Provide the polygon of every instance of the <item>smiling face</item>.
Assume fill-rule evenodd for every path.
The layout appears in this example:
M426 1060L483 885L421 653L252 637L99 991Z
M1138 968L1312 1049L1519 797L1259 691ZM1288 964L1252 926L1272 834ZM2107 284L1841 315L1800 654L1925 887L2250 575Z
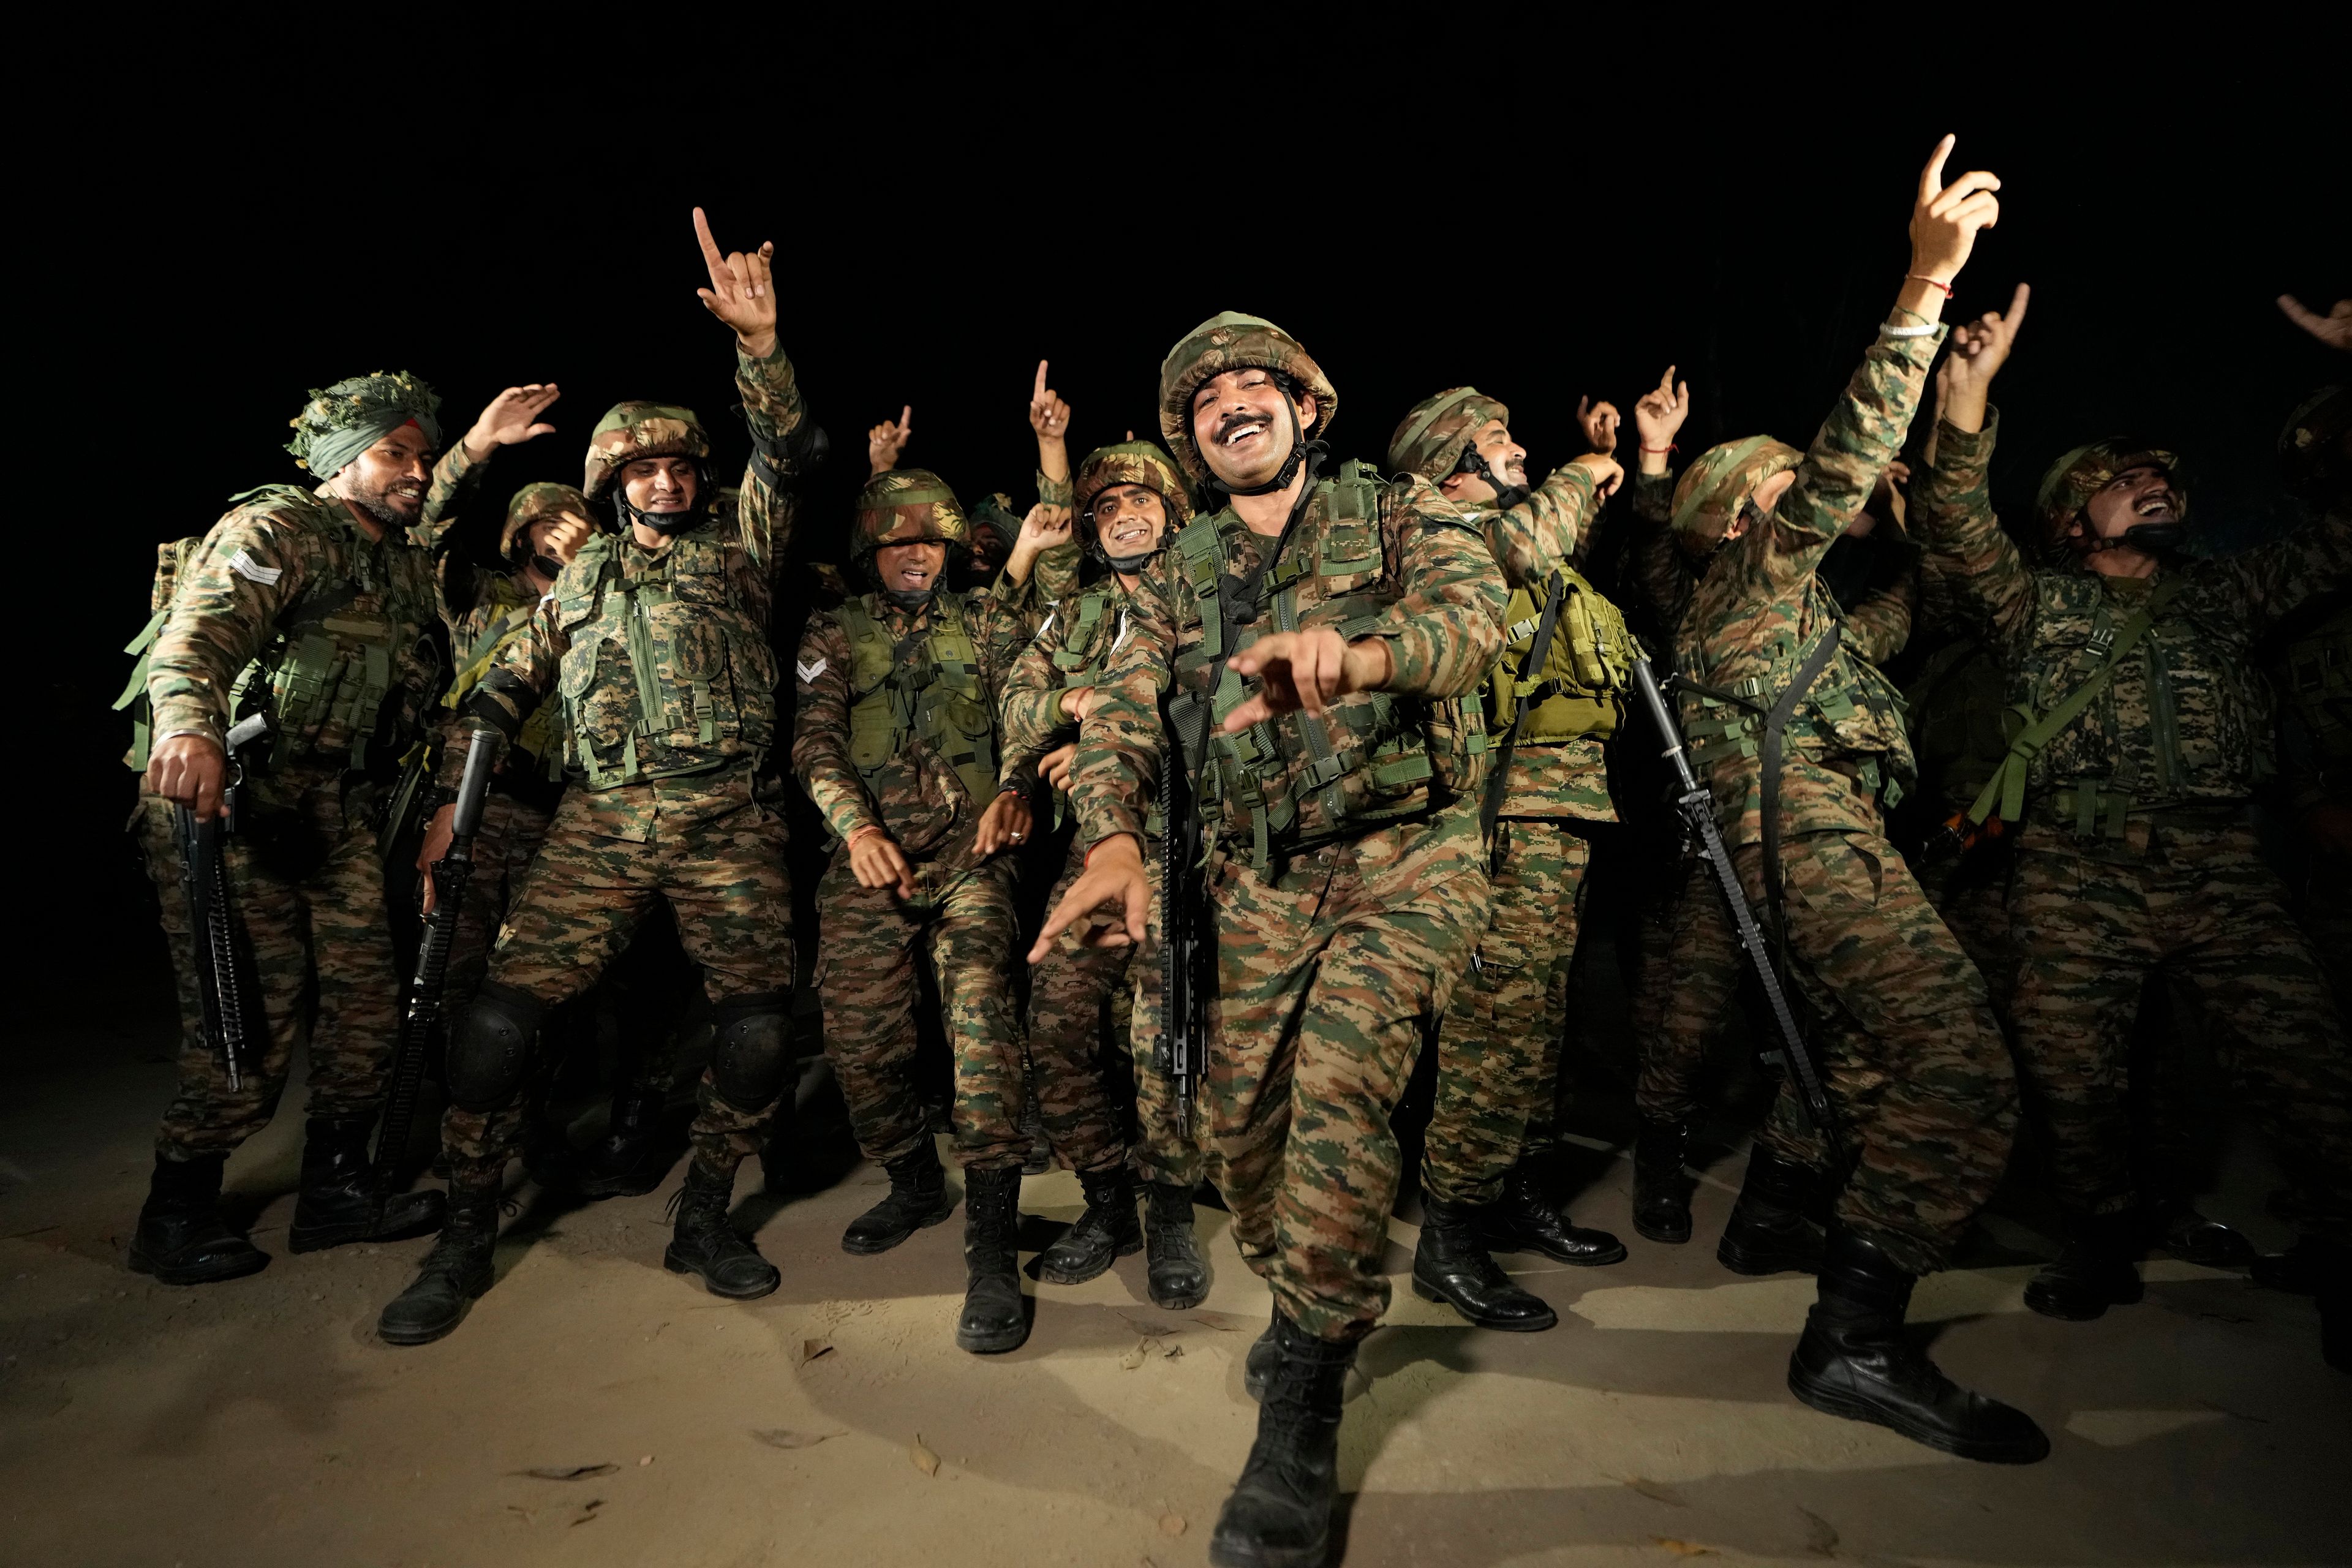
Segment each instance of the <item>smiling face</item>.
M1110 486L1094 496L1088 510L1102 552L1112 558L1129 558L1156 551L1167 524L1167 513L1161 496L1143 484L1128 483Z
M942 541L920 540L903 543L883 545L876 552L875 571L883 588L889 593L919 594L929 591L939 579L944 568L948 547Z
M330 486L337 495L387 527L404 528L420 518L429 476L430 443L421 428L410 422L379 439L335 474Z
M1501 419L1488 419L1474 437L1471 445L1486 463L1489 472L1507 487L1526 486L1526 450L1514 441ZM1451 499L1472 504L1497 500L1498 490L1485 476L1458 472L1447 477L1440 486L1442 492Z
M1268 481L1280 470L1292 447L1293 404L1269 370L1253 366L1224 372L1201 384L1192 397L1192 431L1195 447L1211 471L1229 486L1243 489ZM1312 394L1302 396L1295 406L1297 428L1303 432L1312 427L1319 412Z
M675 456L643 458L628 462L621 470L621 484L629 506L638 511L652 514L679 513L691 510L697 499L699 477L695 458Z
M2074 536L2105 540L2120 538L2126 531L2140 523L2181 521L2184 514L2184 499L2168 470L2155 464L2140 464L2126 469L2091 496L2069 531Z

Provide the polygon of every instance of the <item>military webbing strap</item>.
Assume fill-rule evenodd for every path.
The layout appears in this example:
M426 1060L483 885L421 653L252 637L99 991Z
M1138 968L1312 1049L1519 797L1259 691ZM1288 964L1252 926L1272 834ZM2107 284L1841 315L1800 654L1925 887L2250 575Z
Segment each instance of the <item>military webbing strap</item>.
M926 742L956 775L978 809L985 805L996 790L995 735L982 688L977 651L955 597L942 595L932 601L935 623L905 642L897 641L860 599L847 600L835 612L854 648L850 714L853 763L868 781L913 737ZM908 672L912 642L922 643L926 664L919 678ZM975 734L950 709L961 707L982 732Z
M1065 646L1051 656L1053 665L1061 672L1065 689L1093 685L1099 672L1100 660L1088 654L1108 607L1108 595L1100 592L1090 592L1080 595L1075 614L1070 619Z
M1523 700L1517 703L1508 727L1499 743L1486 790L1479 818L1482 839L1492 845L1507 784L1519 731L1531 705ZM1546 599L1523 668L1538 676L1548 661L1567 590L1566 574L1554 572Z
M2011 709L2026 721L2026 726L2012 741L2001 763L1969 810L1969 821L1980 826L1996 811L2003 821L2017 822L2022 816L2026 786L2034 760L2112 681L2126 657L2147 633L2165 606L2188 579L2176 575L2157 584L2146 605L2113 633L2101 666L2038 720L2028 703L2019 703ZM2098 793L2095 787L2077 787L2079 830L2087 837L2095 821ZM2128 806L2128 795L2108 795L2111 809Z

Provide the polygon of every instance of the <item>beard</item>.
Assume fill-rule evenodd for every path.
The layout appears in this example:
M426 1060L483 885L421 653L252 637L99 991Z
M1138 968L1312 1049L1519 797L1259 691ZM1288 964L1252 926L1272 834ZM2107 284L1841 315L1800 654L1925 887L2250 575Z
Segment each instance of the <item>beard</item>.
M393 486L387 485L368 489L353 486L344 490L344 499L390 530L405 530L421 515L422 497L402 497L415 510L403 511L393 499Z

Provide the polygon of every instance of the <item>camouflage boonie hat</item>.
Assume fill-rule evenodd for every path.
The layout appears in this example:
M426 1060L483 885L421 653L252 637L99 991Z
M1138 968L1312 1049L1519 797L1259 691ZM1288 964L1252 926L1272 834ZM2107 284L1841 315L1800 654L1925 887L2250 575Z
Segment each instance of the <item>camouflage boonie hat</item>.
M1507 406L1469 386L1451 388L1416 404L1399 425L1387 447L1387 464L1391 472L1414 474L1438 484L1453 472L1465 449L1472 445L1479 430L1491 419L1509 423Z
M851 552L854 564L866 565L881 546L934 540L948 544L951 557L968 550L969 525L965 512L951 489L933 472L920 468L898 468L871 477L859 494L852 531Z
M1158 493L1168 511L1171 527L1180 527L1193 516L1183 475L1159 445L1145 439L1118 443L1097 448L1085 457L1074 475L1074 506L1078 514L1087 513L1095 498L1107 489L1126 484L1139 485Z
M619 470L629 462L657 457L686 457L707 461L711 452L711 443L697 415L688 408L646 401L631 401L615 405L594 426L585 462L584 496L591 501L601 500L614 488Z
M2282 479L2292 489L2301 490L2331 467L2345 462L2342 447L2347 430L2352 430L2352 389L2339 384L2320 387L2294 409L2282 431L2276 447Z
M1685 544L1705 548L1720 541L1748 498L1773 475L1798 466L1803 460L1801 452L1768 436L1756 436L1710 447L1690 465L1675 489L1671 527Z
M511 499L500 536L499 551L500 558L513 562L516 543L531 525L539 521L568 512L577 513L584 520L590 520L587 500L582 491L572 486L551 481L539 481L522 487Z
M298 465L322 479L331 477L377 441L407 424L415 422L432 447L438 448L441 438L436 415L440 400L426 383L406 372L378 373L345 379L322 389L312 389L301 412L288 422L296 434L284 448L294 456Z
M1219 374L1239 368L1258 367L1287 374L1318 403L1316 422L1302 431L1303 439L1325 436L1336 416L1337 395L1319 366L1296 340L1264 319L1235 312L1222 312L1193 329L1171 350L1161 367L1160 384L1160 426L1164 442L1193 479L1207 478L1207 468L1192 445L1191 403L1199 385Z
M2127 438L2111 438L2081 446L2064 454L2046 471L2036 491L2035 517L2047 541L2063 539L2094 494L2132 468L2153 465L2164 468L2179 486L2180 460L2171 452ZM2180 493L2180 511L2184 521L2189 509L2185 489Z

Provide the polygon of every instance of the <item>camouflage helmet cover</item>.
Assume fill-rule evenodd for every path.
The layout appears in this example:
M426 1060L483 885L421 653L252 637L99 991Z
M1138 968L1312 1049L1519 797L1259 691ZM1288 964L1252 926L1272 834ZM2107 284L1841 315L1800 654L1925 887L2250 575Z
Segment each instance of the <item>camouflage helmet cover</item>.
M658 457L685 457L706 461L713 450L707 432L692 409L646 401L630 401L614 405L594 426L585 462L584 496L591 501L602 500L614 486L620 469L630 462Z
M971 504L966 520L969 528L974 530L985 526L992 529L1009 543L1019 535L1022 517L1013 510L1012 497L1006 492L990 492L980 497Z
M1469 386L1450 388L1415 405L1400 424L1387 447L1387 465L1392 472L1411 472L1434 483L1443 483L1488 420L1508 423L1507 406Z
M522 486L510 500L499 539L499 554L501 559L514 562L516 543L532 524L545 519L573 511L585 519L589 516L586 499L581 490L572 486L551 481L540 481Z
M897 468L872 476L860 492L852 531L851 552L854 563L866 564L881 546L934 540L949 545L950 555L968 550L970 528L964 510L950 489L934 472L920 468Z
M1088 511L1095 498L1107 489L1128 484L1139 485L1158 493L1168 510L1171 527L1181 526L1191 520L1192 514L1183 474L1158 444L1144 439L1103 446L1087 454L1074 475L1074 505L1081 515Z
M1676 486L1672 505L1672 530L1686 546L1707 548L1722 539L1746 500L1773 475L1797 467L1802 460L1801 452L1768 436L1756 436L1710 447L1690 465Z
M1159 400L1161 434L1169 448L1193 479L1206 479L1208 470L1192 442L1192 401L1199 386L1214 376L1235 369L1255 367L1281 373L1296 381L1303 393L1313 395L1318 407L1315 424L1302 434L1314 438L1327 434L1336 415L1337 395L1318 363L1293 337L1262 318L1229 311L1217 314L1191 331L1170 351L1161 366Z
M2047 541L2063 539L2082 512L2091 497L2129 468L2152 465L2165 469L2178 488L2180 483L2180 462L2174 453L2129 438L2111 438L2081 446L2064 454L2046 471L2037 489L2034 513ZM2180 492L2180 511L2185 520L2189 505L2185 489Z

